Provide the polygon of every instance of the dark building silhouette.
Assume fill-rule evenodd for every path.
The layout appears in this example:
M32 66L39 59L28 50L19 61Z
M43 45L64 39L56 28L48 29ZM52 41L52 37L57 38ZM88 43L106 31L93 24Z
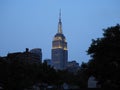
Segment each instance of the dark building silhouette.
M76 73L79 69L80 68L79 63L78 64L75 60L73 61L69 61L67 64L67 68L66 69L70 72Z
M10 62L15 61L15 60L18 61L26 63L32 63L30 64L35 63L41 63L41 60L40 59L42 58L42 54L41 53L41 57L34 53L29 52L29 50L27 47L25 52L23 52L9 53L7 56L7 60L10 60Z
M46 59L45 58L44 63L48 63L46 64L52 66L52 64L51 59Z
M59 14L58 31L54 37L53 41L52 42L52 64L55 69L59 69L62 70L66 68L67 63L68 59L68 55L67 44L66 39L62 31L62 27L61 16L61 11Z

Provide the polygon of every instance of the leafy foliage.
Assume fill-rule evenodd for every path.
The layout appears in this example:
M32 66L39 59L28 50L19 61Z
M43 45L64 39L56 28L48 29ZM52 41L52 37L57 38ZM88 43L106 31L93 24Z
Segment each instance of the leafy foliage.
M88 54L91 56L91 60L88 63L89 69L94 76L101 82L103 88L104 87L120 87L120 76L119 78L120 74L120 25L115 25L117 26L106 28L108 29L104 29L103 37L101 38L99 38L95 40L93 38L92 43L88 50Z

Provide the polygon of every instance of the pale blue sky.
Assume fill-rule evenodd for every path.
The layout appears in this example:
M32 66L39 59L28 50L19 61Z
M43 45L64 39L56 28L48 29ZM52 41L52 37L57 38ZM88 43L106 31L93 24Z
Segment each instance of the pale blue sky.
M43 59L50 58L51 58L51 54L52 40L57 31L58 17L59 13L59 9L61 9L62 13L63 32L66 37L68 43L69 57L69 61L74 60L75 60L80 63L83 61L86 62L90 59L86 52L91 43L91 39L95 39L96 38L101 37L103 32L102 29L107 28L107 27L116 25L118 22L120 25L120 0L0 0L0 56L6 56L9 51L9 53L16 52L22 52L27 48L31 49L34 48L42 48L43 58Z

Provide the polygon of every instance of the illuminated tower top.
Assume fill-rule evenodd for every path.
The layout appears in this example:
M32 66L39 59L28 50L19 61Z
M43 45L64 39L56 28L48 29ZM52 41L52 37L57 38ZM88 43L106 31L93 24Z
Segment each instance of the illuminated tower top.
M59 16L58 29L58 30L55 36L54 37L52 47L52 49L60 49L60 48L64 50L67 50L67 44L66 39L62 31L62 26L61 15L61 11L60 9Z

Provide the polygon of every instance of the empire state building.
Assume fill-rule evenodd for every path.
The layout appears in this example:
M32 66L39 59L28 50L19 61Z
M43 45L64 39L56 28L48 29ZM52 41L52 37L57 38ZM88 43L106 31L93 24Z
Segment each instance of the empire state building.
M51 54L52 58L52 64L54 68L58 70L58 69L62 70L66 68L67 63L68 59L68 55L67 44L66 39L62 31L62 26L61 17L61 13L60 11L59 15L58 30L53 39L52 44L52 51L51 49L52 53L52 56Z

